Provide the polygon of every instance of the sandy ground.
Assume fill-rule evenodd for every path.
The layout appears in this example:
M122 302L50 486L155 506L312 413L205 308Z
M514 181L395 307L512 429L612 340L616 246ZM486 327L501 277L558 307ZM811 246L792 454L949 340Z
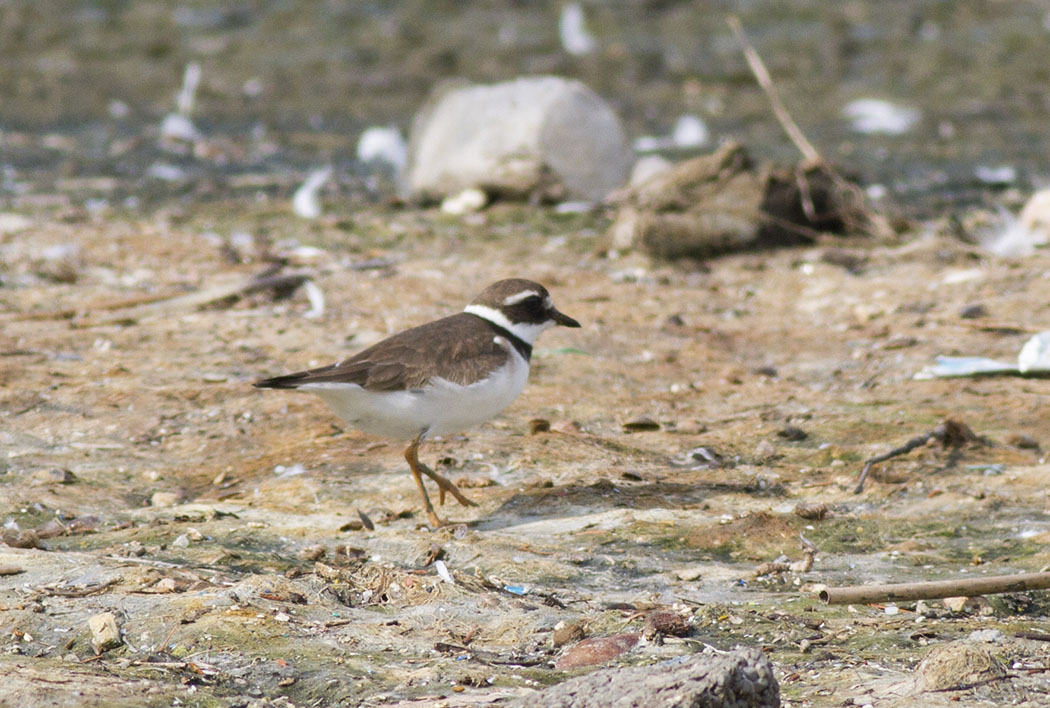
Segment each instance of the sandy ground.
M0 610L0 704L67 705L486 705L592 669L556 669L555 627L577 624L587 638L643 633L651 610L676 611L691 630L684 638L650 636L612 662L643 665L690 652L761 646L774 662L785 705L1046 705L1050 643L1015 635L1050 631L1044 594L993 597L953 613L942 605L823 607L813 597L814 586L961 577L1040 570L1050 562L1046 463L1038 446L1050 443L1046 379L912 380L937 354L975 354L1011 359L1030 334L1050 327L1045 295L1050 255L1004 262L935 232L889 244L845 242L675 266L601 252L604 216L557 216L532 207L500 206L462 222L431 212L372 209L304 225L274 208L235 203L139 217L39 211L25 229L0 233L0 515L7 542L36 548L1 547ZM476 429L423 445L421 457L455 480L479 507L442 507L450 527L429 530L399 444L347 429L314 397L251 388L254 379L334 361L398 330L456 311L492 280L509 276L537 278L583 329L550 331L540 340L527 390L501 417ZM919 697L908 682L927 651L981 629L997 630L988 643L1007 675ZM308 274L327 300L322 317L312 317L302 288L281 301L263 293L198 307L179 296L243 282L277 254ZM863 460L927 432L948 416L964 422L987 440L950 454L934 443L881 466L860 496L852 493ZM96 654L87 620L112 611L123 636L121 646ZM803 559L800 533L819 550L811 570L753 576L762 561ZM800 502L827 504L826 518L805 520L792 512ZM256 235L228 244L236 228Z

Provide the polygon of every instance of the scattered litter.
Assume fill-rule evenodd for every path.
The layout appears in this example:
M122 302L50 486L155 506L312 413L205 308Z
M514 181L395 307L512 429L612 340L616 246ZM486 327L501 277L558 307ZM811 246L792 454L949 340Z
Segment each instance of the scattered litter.
M299 463L297 463L290 466L280 465L276 465L274 469L274 474L279 478L287 478L304 474L306 471L305 467Z
M677 119L671 134L667 136L643 136L636 139L633 146L636 151L643 153L675 149L693 149L702 147L709 142L710 134L706 125L700 117L692 114L684 114Z
M176 109L178 113L188 116L193 113L196 95L200 83L202 72L201 65L197 62L191 62L186 65L184 72L183 84L179 93L176 98Z
M705 123L700 117L690 114L686 114L679 117L676 122L671 137L674 147L685 149L703 147L709 140L709 131Z
M574 56L582 56L592 53L597 47L596 38L587 30L585 17L582 6L578 3L572 2L563 6L559 21L559 35L561 43L566 52Z
M673 167L673 163L661 156L657 155L647 155L638 159L632 168L629 180L629 187L635 187L655 177L668 171Z
M435 560L433 564L437 573L445 583L454 585L455 581L453 577L443 561L441 560Z
M199 139L201 135L197 128L187 116L176 113L170 113L163 119L160 130L161 138L166 141L192 143Z
M167 182L174 182L186 179L186 172L182 168L172 164L158 161L150 165L145 172L145 176Z
M1050 374L1050 331L1043 331L1030 338L1019 352L1017 364L1013 364L988 358L975 356L961 357L937 356L935 365L925 367L914 375L914 380L926 380L938 378L967 377L1004 374L1042 376Z
M851 122L851 127L854 132L865 134L876 134L899 135L909 132L921 118L921 112L917 109L899 106L882 99L865 98L852 101L843 108L842 115Z
M365 163L378 162L386 163L398 171L405 165L407 151L407 146L399 130L395 126L383 127L374 126L368 128L361 134L356 147L356 153L358 160Z
M303 289L310 303L310 309L304 313L304 317L312 319L322 317L325 311L325 300L324 295L320 288L311 280L307 280L303 282Z
M32 220L20 214L12 212L0 212L0 235L13 235L30 228L35 224Z
M1018 371L1023 374L1031 372L1050 371L1050 331L1043 331L1030 338L1023 346L1018 356Z
M527 586L511 585L504 585L502 589L507 592L512 594L519 595L523 596L529 593L529 589Z
M468 188L454 195L445 198L442 202L440 207L442 212L452 215L462 215L475 212L483 208L488 203L488 198L483 190L476 188Z
M304 182L295 192L292 201L294 213L301 218L316 219L320 217L323 211L319 196L319 191L330 178L334 170L330 165L315 170L309 174Z
M173 147L181 143L194 143L200 139L201 135L190 119L195 103L196 94L201 78L201 65L197 62L190 62L185 68L182 87L176 98L176 107L175 112L167 114L161 123L160 134L161 144L165 147Z
M564 201L557 204L554 208L554 213L559 214L579 214L588 213L596 209L596 205L593 201L576 200L574 201Z
M980 182L990 185L1009 185L1016 181L1017 177L1016 168L1010 165L992 166L978 165L974 170L974 175Z

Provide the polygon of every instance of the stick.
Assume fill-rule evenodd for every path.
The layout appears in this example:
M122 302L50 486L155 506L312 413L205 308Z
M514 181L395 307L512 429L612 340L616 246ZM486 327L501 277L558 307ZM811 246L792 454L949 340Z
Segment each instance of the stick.
M893 601L902 601L1016 592L1050 588L1050 572L1043 572L938 581L892 584L851 586L825 589L820 592L819 599L826 604L866 604Z
M915 449L924 446L932 439L940 441L945 448L958 448L969 442L979 442L987 444L987 440L974 434L966 424L952 419L947 419L927 433L913 438L904 444L885 453L872 457L864 463L854 494L860 494L863 490L864 484L873 465L910 452Z
M913 438L903 445L893 449L888 452L872 457L865 462L859 477L857 486L854 490L854 494L860 494L863 490L867 478L871 468L875 464L888 460L894 457L906 454L915 449L926 445L933 437L933 433L931 432L926 434Z
M222 282L202 290L186 293L147 294L133 297L90 304L82 308L66 308L40 312L18 313L5 313L0 316L0 320L11 321L35 321L57 319L73 319L80 315L92 312L107 312L112 314L84 320L79 326L89 326L127 320L137 320L148 316L165 314L175 311L187 311L199 309L217 302L244 297L265 290L274 290L278 297L286 296L309 279L310 275L306 271L281 273L269 269L247 280L240 278L230 282Z
M757 81L769 100L774 114L791 140L800 151L806 163L816 165L826 164L825 160L804 135L787 110L780 98L766 67L746 36L739 20L735 15L729 15L727 21L733 32Z

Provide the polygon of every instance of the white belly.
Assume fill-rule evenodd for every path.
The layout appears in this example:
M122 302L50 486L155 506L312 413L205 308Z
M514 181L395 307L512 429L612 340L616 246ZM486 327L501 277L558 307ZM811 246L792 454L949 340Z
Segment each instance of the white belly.
M412 440L425 430L428 436L453 434L491 419L509 405L522 391L528 376L529 364L514 350L507 365L493 372L487 379L463 387L440 378L433 379L427 388L393 392L371 392L355 384L337 384L331 383L302 385L299 389L319 395L335 413L357 429L384 437Z

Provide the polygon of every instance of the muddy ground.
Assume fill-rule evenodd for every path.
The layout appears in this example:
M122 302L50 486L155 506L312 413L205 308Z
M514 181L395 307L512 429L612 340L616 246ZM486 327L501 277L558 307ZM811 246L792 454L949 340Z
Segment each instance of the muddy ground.
M0 2L0 534L0 705L168 706L487 705L590 671L580 637L634 647L605 664L649 665L688 653L760 646L774 663L785 705L1046 705L1050 700L1050 603L1041 591L951 603L824 607L814 595L821 585L948 579L1042 570L1050 566L1046 396L1050 378L913 379L941 353L1012 358L1031 334L1050 328L1046 291L1050 254L1001 260L964 241L974 206L1015 208L1047 180L1046 6L1042 2L861 2L583 3L599 51L572 58L558 44L558 3L37 2ZM827 239L814 246L672 265L606 249L610 213L560 214L548 205L500 204L463 219L394 204L390 175L355 161L356 139L368 125L410 126L413 113L442 78L490 81L546 72L582 79L615 107L630 138L668 134L681 114L698 115L716 142L735 137L762 159L797 160L724 22L730 11L739 16L801 128L820 150L914 222L894 241ZM399 445L347 429L313 397L251 388L252 380L335 360L398 330L459 310L482 286L507 275L539 279L584 327L544 334L526 391L500 418L460 436L425 443L422 458L459 483L479 507L443 506L450 527L429 530ZM840 115L843 105L866 96L921 110L921 120L905 135L857 135ZM966 423L980 439L953 451L932 443L877 467L862 494L852 493L864 460L929 432L948 417ZM201 134L195 144L163 145L158 130L191 61L203 71L192 119ZM303 287L282 298L240 287L276 262L311 279L327 305L318 318ZM335 166L318 222L291 216L290 194L313 167ZM110 612L121 643L96 648L88 619ZM654 635L655 611L675 612L684 637ZM923 657L962 646L979 666ZM823 518L797 516L797 505L827 505ZM754 574L782 556L797 569ZM817 551L806 568L803 539Z
M1040 412L1050 383L1044 379L912 380L938 354L973 353L1009 359L1048 316L1043 296L1050 256L995 261L950 236L913 234L897 243L845 242L671 266L630 254L610 259L598 245L609 218L502 204L462 222L432 211L390 209L338 214L308 226L276 202L264 209L234 203L137 217L39 213L0 241L5 263L0 381L2 516L8 541L33 528L43 537L38 548L0 548L0 597L4 675L0 704L31 694L35 705L478 705L541 688L582 670L555 669L554 628L578 623L587 638L646 632L647 612L661 608L679 612L692 630L687 637L644 640L616 662L642 665L687 652L761 646L775 663L785 703L909 705L917 698L902 687L930 648L990 628L1003 635L990 645L1009 675L921 698L932 705L1045 704L1050 643L1015 635L1050 630L1045 593L996 597L955 612L934 601L923 607L822 607L812 594L816 585L954 578L1038 570L1050 563L1045 446L1050 440L1050 421ZM336 359L396 330L457 310L488 282L511 274L537 278L584 327L544 334L525 394L491 424L423 446L423 457L457 480L479 507L444 506L451 527L429 530L399 445L346 429L313 396L252 389L251 380ZM311 275L328 305L316 318L302 290L281 301L262 293L197 307L181 298L121 307L134 298L178 296L249 278L282 253ZM960 419L988 441L950 453L932 444L879 467L862 495L852 493L863 460L934 428L945 416ZM99 654L92 648L88 617L114 612L124 644ZM819 550L810 571L753 576L760 562L803 559L800 533ZM806 520L793 513L799 503L827 504L826 518ZM220 237L235 227L271 238L230 244ZM39 254L73 241L81 247L58 263ZM550 421L550 432L534 432L533 418ZM434 561L441 559L454 582L442 580ZM979 318L961 316L972 305L984 306Z

